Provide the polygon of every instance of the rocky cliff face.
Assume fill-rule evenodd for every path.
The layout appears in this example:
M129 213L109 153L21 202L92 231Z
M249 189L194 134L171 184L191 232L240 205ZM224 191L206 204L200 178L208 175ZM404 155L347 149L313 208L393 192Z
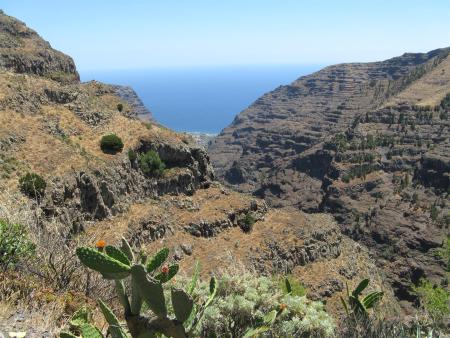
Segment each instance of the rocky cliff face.
M150 121L154 120L150 111L146 108L144 104L135 91L130 86L113 85L112 87L120 98L128 103L138 118L145 121Z
M72 58L62 53L51 48L50 44L42 39L36 32L30 29L22 22L1 12L0 13L0 69L4 69L19 73L25 73L43 76L62 82L79 82L79 76Z
M423 276L438 282L445 279L445 263L435 254L449 233L449 204L448 200L450 171L448 107L441 106L441 100L450 90L450 60L448 48L422 54L408 54L385 61L365 64L343 64L329 67L266 94L239 115L214 141L208 149L218 177L226 184L240 190L265 198L268 204L276 207L293 206L308 212L330 212L340 224L344 233L367 245L376 256L378 265L384 268L400 299L413 300L409 287Z

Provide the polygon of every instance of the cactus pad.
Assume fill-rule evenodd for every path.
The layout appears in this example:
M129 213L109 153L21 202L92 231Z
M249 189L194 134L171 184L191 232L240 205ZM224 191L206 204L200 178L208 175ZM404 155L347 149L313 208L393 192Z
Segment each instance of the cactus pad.
M153 312L159 317L167 317L167 311L163 289L162 284L147 275L145 269L143 265L134 265L131 270L132 277L135 281L135 285L137 285L139 289L139 293L143 299L148 305Z
M124 264L129 266L131 264L130 261L124 252L123 252L119 249L113 246L106 246L105 249L106 254L111 257L119 261Z
M101 310L106 320L109 325L109 331L111 335L112 338L127 338L127 337L120 324L117 318L112 311L103 301L99 300L98 302Z
M115 259L96 250L96 249L84 247L80 247L75 251L78 257L83 264L92 269L101 273L105 279L122 279L126 277L130 274L130 267Z
M162 283L165 283L172 279L177 273L179 269L179 266L176 264L169 266L167 273L161 272L154 278Z
M178 320L183 323L188 319L192 311L193 307L193 300L184 290L172 288L171 293L172 304L175 315Z
M122 236L121 245L121 251L126 255L130 262L133 262L134 260L134 255L131 247L128 241L123 237Z
M149 272L150 273L154 271L160 267L168 257L169 253L169 249L167 248L163 248L153 256L148 263L146 267L148 273Z

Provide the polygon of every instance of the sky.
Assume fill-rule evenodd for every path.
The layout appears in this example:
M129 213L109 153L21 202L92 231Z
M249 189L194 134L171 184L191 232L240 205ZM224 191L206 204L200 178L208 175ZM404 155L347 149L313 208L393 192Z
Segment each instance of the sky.
M237 65L292 64L329 64L342 62L371 61L380 60L410 52L423 52L442 47L450 46L450 0L221 0L0 0L0 8L23 21L51 43L53 47L72 56L81 71L95 70L136 69Z

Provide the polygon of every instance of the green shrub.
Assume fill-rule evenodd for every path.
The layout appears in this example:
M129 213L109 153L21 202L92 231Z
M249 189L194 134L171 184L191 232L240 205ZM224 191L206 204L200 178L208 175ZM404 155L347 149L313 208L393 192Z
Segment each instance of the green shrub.
M439 254L447 263L447 272L450 272L450 236L448 236L446 241L444 243L442 248L440 249Z
M448 93L441 102L441 107L445 110L446 110L450 109L450 93Z
M8 269L13 269L21 259L25 259L33 254L35 247L33 243L29 239L25 227L19 224L11 224L4 220L0 220L0 269L4 271Z
M131 163L132 161L132 163L137 159L137 155L136 153L133 149L129 149L128 152L128 157Z
M244 217L239 221L239 224L242 230L247 233L251 231L256 220L251 214L252 213L246 213Z
M433 221L436 221L439 215L439 211L435 203L431 205L430 210L430 216Z
M327 337L333 335L335 326L333 320L325 311L322 303L310 300L305 297L292 294L286 294L279 286L277 280L269 277L259 276L246 272L245 273L227 274L221 276L218 288L217 299L206 311L194 336L211 337L241 337L251 328L257 327L262 324L265 316L273 310L280 311L274 322L266 333L268 337ZM201 281L194 291L194 299L204 300L208 297L209 287L207 283ZM176 280L179 284L184 282Z
M46 183L44 179L39 175L35 173L28 173L19 178L19 186L22 192L32 198L39 198L43 196L46 188Z
M142 155L139 156L139 166L143 173L147 176L161 176L163 173L165 168L165 164L163 162L160 158L158 153L155 151L151 150L146 153Z
M124 145L120 137L119 137L115 134L107 134L109 135L105 135L101 138L100 145L100 146L103 152L111 154L115 154L122 151Z
M446 316L450 315L450 297L449 292L445 289L436 285L434 285L429 281L425 279L422 279L417 287L413 287L414 292L417 294L420 300L421 304L425 310L430 316L435 323L440 322Z
M348 174L344 174L342 177L342 181L345 183L349 183L351 179L351 176Z
M117 106L117 110L120 112L124 111L123 110L123 104L121 103L120 102Z

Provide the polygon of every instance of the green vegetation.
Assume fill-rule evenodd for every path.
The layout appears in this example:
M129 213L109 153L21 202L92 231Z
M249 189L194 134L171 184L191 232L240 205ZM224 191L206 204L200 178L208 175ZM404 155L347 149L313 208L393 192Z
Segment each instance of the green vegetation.
M120 112L124 111L123 110L123 105L124 104L121 103L117 104L117 110Z
M122 324L114 313L102 300L98 301L99 307L105 318L110 336L114 338L163 336L168 337L252 337L264 332L271 336L328 337L333 335L335 327L333 320L325 311L322 303L308 300L304 295L304 289L291 278L286 279L283 286L279 286L279 280L263 276L256 276L248 272L221 275L219 283L213 276L208 283L199 279L200 271L197 263L192 277L188 280L183 277L174 278L178 271L178 264L166 265L169 254L168 248L163 248L148 260L142 256L137 258L126 240L122 239L121 248L108 246L102 241L97 242L97 249L82 246L76 250L79 260L87 267L99 273L107 280L113 280L118 298L122 306L126 325ZM81 334L84 337L103 337L101 331L93 325L88 311L84 307L73 315L70 321L70 332L61 332L60 337L75 337ZM124 283L127 278L131 278L130 283Z
M115 134L107 134L109 135L105 135L101 138L100 145L100 146L103 152L110 154L115 154L122 151L124 145L120 137Z
M444 242L443 246L439 252L439 254L447 263L447 272L450 272L450 236L448 236L446 241Z
M8 156L4 154L0 154L0 177L3 178L9 178L13 175L11 174L18 169L20 164L18 160L16 158Z
M192 295L198 283L198 270L189 283L182 284L186 289L175 287L172 282L170 289L165 286L177 273L179 268L177 264L168 265L164 264L170 254L168 248L163 248L148 260L144 257L136 258L127 240L122 239L121 247L106 246L104 241L98 241L97 249L86 247L77 248L76 253L80 261L87 267L100 273L105 280L114 280L116 292L123 309L127 327L132 337L153 337L157 334L162 334L167 337L187 337L191 332L195 332L206 311L216 298L218 287L217 280L213 277L209 280L206 298L200 300ZM75 333L81 332L83 337L103 337L100 330L90 323L86 311L82 310L76 313L70 322L72 332L62 332L60 337L70 337ZM109 326L108 330L113 338L124 338L129 336L113 312L102 300L98 300L99 306ZM127 290L123 280L130 277L131 290ZM151 312L142 310L144 302Z
M136 161L138 157L136 152L132 149L129 149L128 152L128 157L130 162L132 163Z
M441 102L441 107L445 110L450 110L450 93L448 93Z
M46 188L46 183L44 179L39 175L35 173L28 173L19 178L19 186L22 192L32 198L39 198L43 196Z
M369 284L369 279L363 279L358 285L350 294L348 286L346 283L347 300L341 297L341 301L348 317L352 317L357 320L368 317L368 310L373 308L383 297L383 292L377 291L372 292L366 295L364 298L360 299L361 293L366 289Z
M304 285L299 281L292 276L287 276L284 278L279 278L279 283L278 283L281 290L286 294L290 294L293 296L306 296L306 289Z
M239 221L240 226L243 231L247 233L251 231L256 220L252 215L251 213L246 213L244 217Z
M439 211L436 205L436 203L433 203L430 208L430 216L433 221L436 221L439 215Z
M429 281L425 279L422 279L417 287L413 287L414 292L417 294L424 309L431 318L435 324L439 324L444 318L446 316L450 314L450 296L449 292L445 289L436 285L434 285Z
M211 337L248 337L259 336L254 332L263 333L268 337L325 337L332 336L335 326L333 320L325 311L322 303L310 300L303 296L295 294L295 288L293 284L291 292L286 292L285 287L279 287L279 281L273 278L264 276L257 276L249 272L225 274L221 277L217 294L217 301L208 308L194 336ZM208 293L208 283L200 283L199 287L194 291L194 298L205 299ZM273 317L268 325L268 317Z
M13 269L20 260L23 260L29 257L34 253L35 247L33 243L29 239L25 227L19 224L12 224L4 220L0 220L0 269L4 271L8 269Z
M155 150L151 150L146 153L142 155L140 155L138 160L141 171L147 176L160 176L164 173L165 166L164 162L160 159L159 155Z

